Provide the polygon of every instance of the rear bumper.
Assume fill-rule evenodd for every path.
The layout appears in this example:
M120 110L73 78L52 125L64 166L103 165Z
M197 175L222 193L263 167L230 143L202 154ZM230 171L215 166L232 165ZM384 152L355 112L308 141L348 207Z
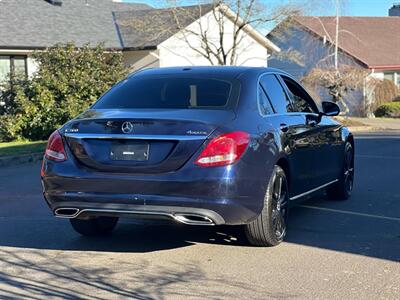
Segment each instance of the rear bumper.
M83 218L91 216L109 216L143 218L167 218L191 225L219 225L226 224L233 225L244 224L255 218L258 214L246 207L228 200L220 201L209 201L197 199L172 197L168 196L146 195L138 196L115 194L74 193L68 192L60 194L50 194L45 192L44 195L48 204L55 216L69 218ZM74 210L65 214L63 209ZM192 216L196 218L189 218Z
M266 184L265 176L254 176L254 169L239 163L233 166L209 168L191 167L164 174L126 174L94 172L83 167L79 167L72 161L57 163L45 159L44 164L46 175L42 178L45 198L49 206L55 215L57 210L67 208L73 209L80 213L69 217L83 218L92 215L107 215L125 217L142 217L169 218L183 223L192 224L182 219L182 215L192 215L197 220L204 218L212 224L193 224L200 225L238 225L248 223L257 217L262 210Z
M92 215L103 215L143 217L143 216L169 218L182 221L179 217L185 214L208 219L213 224L241 225L249 223L259 215L263 207L266 188L272 169L272 160L265 158L262 151L254 151L250 147L245 156L234 165L219 167L204 168L196 166L193 161L196 154L179 169L175 171L151 174L141 174L137 172L103 172L88 167L77 161L67 147L68 160L63 162L55 162L43 159L44 175L42 179L45 199L54 214L61 208L71 208L77 211L76 217L82 218Z
M190 225L221 225L226 223L223 217L214 211L209 209L188 207L144 205L124 204L114 203L110 204L98 203L91 203L90 205L80 202L68 202L69 207L61 205L60 207L53 210L55 216L63 218L87 218L93 216L132 217L130 218L147 219L170 219L182 223Z

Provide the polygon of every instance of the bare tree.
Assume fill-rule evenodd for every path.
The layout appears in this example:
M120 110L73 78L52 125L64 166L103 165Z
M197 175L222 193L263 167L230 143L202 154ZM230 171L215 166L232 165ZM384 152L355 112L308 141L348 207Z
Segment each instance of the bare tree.
M246 51L245 40L248 34L266 47L275 48L274 44L267 41L260 31L265 31L270 26L281 21L290 16L299 14L300 10L294 5L281 5L270 7L260 0L242 0L210 1L204 2L200 1L194 6L181 6L179 1L165 1L167 9L150 10L143 16L138 15L134 20L130 20L125 26L129 25L144 36L143 43L163 40L167 37L175 35L182 41L195 53L206 60L212 65L237 65L241 56ZM296 57L292 51L288 56Z
M365 89L376 83L374 82L365 80L369 73L365 69L360 67L355 63L351 63L350 59L345 62L341 60L340 45L340 36L343 34L349 34L358 39L353 33L341 28L340 23L340 11L341 7L347 0L331 0L335 10L334 24L334 28L333 32L327 28L325 23L318 17L314 17L319 26L322 28L326 41L325 45L327 54L314 64L317 66L310 70L301 80L305 84L315 90L321 88L326 89L331 97L332 101L341 104L344 109L342 114L348 114L350 110L345 100L350 95L352 91Z
M283 5L272 7L265 5L263 1L255 0L229 0L225 1L212 1L209 5L213 6L209 14L202 19L201 7L208 7L200 4L198 4L200 14L196 16L192 20L192 26L181 26L180 18L183 16L179 13L184 9L175 2L173 12L175 23L178 27L182 37L190 48L195 51L208 60L211 64L222 65L237 65L240 57L246 49L244 42L247 34L251 33L254 38L265 45L265 38L259 32L266 28L269 24L279 22L288 17L299 14L299 8L291 5ZM268 45L273 48L272 44Z
M345 113L349 112L348 106L344 100L351 90L352 91L362 88L365 82L365 77L367 76L368 72L362 69L346 65L341 65L341 66L330 68L313 68L308 74L302 78L302 82L315 91L318 87L322 87L328 90L328 92L333 102L342 104L345 109Z

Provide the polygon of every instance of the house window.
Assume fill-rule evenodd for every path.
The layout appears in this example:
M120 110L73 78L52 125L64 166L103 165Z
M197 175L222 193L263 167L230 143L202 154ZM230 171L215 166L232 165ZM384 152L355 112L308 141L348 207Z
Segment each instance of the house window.
M11 78L9 77L22 76L27 76L27 57L25 56L2 55L0 55L0 56L0 82L2 82Z

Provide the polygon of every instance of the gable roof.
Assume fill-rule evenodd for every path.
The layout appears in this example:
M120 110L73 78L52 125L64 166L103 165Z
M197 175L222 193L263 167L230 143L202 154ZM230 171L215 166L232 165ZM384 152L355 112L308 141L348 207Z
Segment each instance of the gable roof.
M236 14L230 10L228 6L212 4L205 4L201 5L184 6L171 8L115 12L115 17L123 45L124 49L154 49L161 43L180 31L179 30L188 26L210 12L214 9L221 8L225 16L231 21L236 22ZM274 44L249 25L242 28L246 33L263 46L274 51L280 52L279 48ZM244 21L240 18L237 21L239 24Z
M0 0L0 49L41 49L52 46L58 43L67 43L71 42L80 47L86 44L96 45L103 44L105 48L110 49L129 50L154 49L161 43L214 9L216 4L208 4L159 9L155 9L146 4L138 3L123 3L110 0L62 0L61 6L51 4L49 0ZM279 52L278 47L248 25L243 29L258 42L265 47ZM224 12L228 18L232 20L234 13L225 8Z
M339 34L339 41L338 45L341 50L352 56L364 64L369 68L383 69L400 68L400 17L340 17L339 22L340 33ZM326 37L327 40L334 45L336 21L335 17L295 17L293 21L320 37Z
M142 49L155 48L161 43L180 31L180 29L186 27L204 15L211 11L215 6L211 4L207 4L205 5L196 5L173 8L140 10L132 11L123 11L115 12L116 21L123 43L124 48L133 49ZM176 19L180 20L178 25Z
M111 49L120 49L121 45L111 11L143 9L151 7L145 4L118 3L111 0L64 0L61 7L42 0L1 0L0 5L0 46L9 48L38 49L52 46L57 43L64 43L73 42L78 46L82 46L87 43L94 44L104 43L105 47Z

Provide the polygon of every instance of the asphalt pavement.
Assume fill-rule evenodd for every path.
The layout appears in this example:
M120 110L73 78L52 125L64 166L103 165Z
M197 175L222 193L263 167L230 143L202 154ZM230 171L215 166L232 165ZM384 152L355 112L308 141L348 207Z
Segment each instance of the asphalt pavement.
M0 298L15 299L25 298L104 299L132 298L139 299L220 299L224 298L247 299L400 299L400 134L373 133L356 135L356 180L353 195L350 200L336 202L327 200L321 195L309 200L291 210L288 236L284 243L275 248L260 248L247 246L236 229L229 227L192 227L168 223L137 222L123 219L111 236L91 238L81 237L72 230L67 220L53 218L42 197L39 174L40 164L30 164L11 167L0 167Z

